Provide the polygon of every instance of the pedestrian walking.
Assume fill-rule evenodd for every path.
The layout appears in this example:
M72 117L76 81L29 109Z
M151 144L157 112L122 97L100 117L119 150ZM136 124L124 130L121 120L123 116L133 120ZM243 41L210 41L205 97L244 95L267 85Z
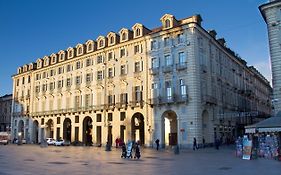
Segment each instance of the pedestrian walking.
M159 150L159 141L160 143L159 139L156 139L155 144L156 142L156 149Z
M194 136L193 143L193 150L198 149L197 145L197 141L195 137Z
M203 146L204 149L205 147L205 140L203 136L203 142L202 140Z

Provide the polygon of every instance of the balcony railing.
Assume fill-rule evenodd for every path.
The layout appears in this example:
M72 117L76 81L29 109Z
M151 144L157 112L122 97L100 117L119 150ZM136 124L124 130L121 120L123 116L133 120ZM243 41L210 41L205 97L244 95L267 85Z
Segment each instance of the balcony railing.
M169 66L164 66L163 65L162 70L164 73L168 73L173 71L173 65L167 65Z
M133 108L136 107L143 107L144 105L144 101L142 100L132 100L134 101L130 101L129 105L131 105L129 106Z
M128 105L128 103L126 102L119 102L115 104L116 108L121 109L126 109Z
M176 64L176 68L178 71L182 70L187 69L187 63L185 62L181 63Z
M154 75L159 74L159 67L155 67L157 68L150 68L149 71L151 75Z

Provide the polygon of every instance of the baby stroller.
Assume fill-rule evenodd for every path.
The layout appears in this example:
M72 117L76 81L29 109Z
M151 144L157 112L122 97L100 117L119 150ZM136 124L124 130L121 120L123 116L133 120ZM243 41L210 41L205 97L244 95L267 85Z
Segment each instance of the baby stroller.
M133 143L131 142L129 142L127 146L127 151L126 158L132 158L132 151Z
M125 144L123 144L122 147L122 151L121 158L126 158L127 152Z
M135 150L135 154L134 158L140 159L139 158L141 157L140 153L140 149L138 144L137 143Z

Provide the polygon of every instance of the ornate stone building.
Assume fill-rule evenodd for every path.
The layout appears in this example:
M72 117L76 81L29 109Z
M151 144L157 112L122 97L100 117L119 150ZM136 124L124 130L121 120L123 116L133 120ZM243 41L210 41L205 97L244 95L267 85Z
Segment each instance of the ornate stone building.
M10 95L5 95L1 97L0 98L0 132L9 132L11 128L11 119L12 103L12 94L8 94Z
M149 29L138 23L133 26L132 30L123 28L117 33L111 32L106 36L100 36L94 41L89 39L85 44L80 44L39 59L35 62L18 68L17 74L13 76L14 85L13 89L14 95L12 128L14 138L21 132L26 141L36 143L47 137L63 138L72 142L81 142L87 145L92 142L97 145L114 142L117 137L125 141L130 140L139 140L141 144L150 145L158 137L162 146L180 144L183 148L192 145L193 136L197 138L200 144L205 137L207 143L212 143L215 137L231 137L236 135L240 126L252 123L255 119L269 115L271 111L270 100L271 88L268 81L255 69L247 66L245 61L235 55L233 51L226 47L224 39L216 39L216 34L214 30L208 32L201 25L202 18L198 15L179 20L172 15L166 14L161 18L162 26L154 29Z

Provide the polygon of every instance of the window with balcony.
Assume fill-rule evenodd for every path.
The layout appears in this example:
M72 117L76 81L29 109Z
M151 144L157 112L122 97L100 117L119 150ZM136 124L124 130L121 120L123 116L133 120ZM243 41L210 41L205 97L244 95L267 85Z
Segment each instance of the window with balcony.
M178 57L179 55L179 64L183 64L186 63L186 59L185 54L184 52L179 52Z
M127 104L128 102L128 98L127 93L124 93L120 94L120 102L123 104Z
M96 122L101 122L102 121L102 117L101 114L97 114L96 117Z
M80 100L80 96L79 95L75 96L75 97L74 101L75 99L74 104L74 108L78 108L82 106L79 105L81 105Z
M85 97L85 107L87 107L91 106L91 95L90 94L86 94Z
M108 121L113 121L113 118L112 115L113 117L112 113L108 113Z
M165 60L165 66L172 66L173 65L173 61L171 56L170 55L166 55L164 56Z
M108 105L110 105L114 104L114 95L108 95Z
M126 65L121 65L120 70L120 74L122 75L126 75Z
M134 48L134 54L141 53L142 52L141 49L141 45L135 45Z
M42 87L42 91L45 92L47 91L47 84L43 84Z
M135 99L138 103L139 102L142 100L142 95L141 86L135 86L135 90L134 88L135 92Z
M183 79L181 79L179 80L180 88L180 94L182 98L185 97L186 97L187 93L186 85L185 84Z
M59 80L58 83L58 89L61 89L63 86L63 80Z
M158 68L159 66L159 62L157 58L152 58L152 62L150 63L152 63L151 67L154 68Z
M171 81L166 81L165 84L166 90L166 94L167 100L172 100L172 88Z

